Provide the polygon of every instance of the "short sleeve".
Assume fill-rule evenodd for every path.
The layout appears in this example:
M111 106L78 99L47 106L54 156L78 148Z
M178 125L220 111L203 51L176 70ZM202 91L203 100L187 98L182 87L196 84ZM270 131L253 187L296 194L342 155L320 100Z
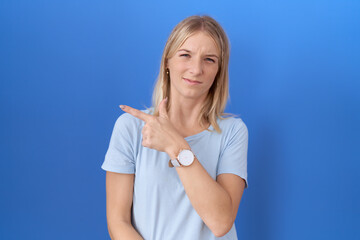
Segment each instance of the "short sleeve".
M101 167L103 170L120 173L133 174L135 173L135 159L136 153L135 153L137 138L138 129L135 118L127 113L123 113L117 120L114 127L107 152L106 151L105 159Z
M236 118L226 138L223 149L221 153L218 165L217 175L225 173L229 173L237 175L244 179L246 183L245 188L249 187L248 186L247 175L247 161L248 139L248 130L244 122L240 119Z

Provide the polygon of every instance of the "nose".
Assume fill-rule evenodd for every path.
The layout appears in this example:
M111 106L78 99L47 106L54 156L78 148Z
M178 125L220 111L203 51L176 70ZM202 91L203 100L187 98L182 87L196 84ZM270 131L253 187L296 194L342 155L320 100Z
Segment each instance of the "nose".
M193 61L191 63L190 69L190 73L194 75L201 75L203 72L203 64L201 60L202 59L193 59Z

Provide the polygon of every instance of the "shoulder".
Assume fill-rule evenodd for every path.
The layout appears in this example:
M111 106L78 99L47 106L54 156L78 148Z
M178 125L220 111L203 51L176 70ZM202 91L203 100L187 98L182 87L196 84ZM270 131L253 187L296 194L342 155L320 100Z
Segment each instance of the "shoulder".
M218 123L222 131L222 134L226 135L230 134L232 135L238 133L246 134L248 133L248 129L246 125L242 119L238 117L229 117L222 119L218 119Z

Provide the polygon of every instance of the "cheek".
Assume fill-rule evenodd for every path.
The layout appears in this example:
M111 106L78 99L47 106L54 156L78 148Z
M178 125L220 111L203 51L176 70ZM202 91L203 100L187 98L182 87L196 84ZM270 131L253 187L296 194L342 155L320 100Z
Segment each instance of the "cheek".
M213 68L209 69L208 74L208 76L213 82L218 72L218 68L216 67L217 68Z
M178 59L177 58L169 60L168 64L169 68L173 71L180 71L178 70L184 67L184 61L183 63L182 59Z
M173 80L178 81L183 76L184 76L187 71L187 68L185 66L178 64L179 65L175 65L171 68L170 73L170 79Z

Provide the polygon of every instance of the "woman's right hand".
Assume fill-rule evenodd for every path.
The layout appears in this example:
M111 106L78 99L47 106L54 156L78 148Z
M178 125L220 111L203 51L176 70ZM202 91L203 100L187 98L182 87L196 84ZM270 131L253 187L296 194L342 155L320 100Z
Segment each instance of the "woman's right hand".
M154 116L128 106L120 105L120 108L124 111L145 122L142 132L143 137L142 144L143 146L160 151L165 152L169 155L171 159L175 158L181 149L190 149L190 147L186 141L175 128L172 124L168 116L166 108L167 97L160 102L159 107L159 116Z

